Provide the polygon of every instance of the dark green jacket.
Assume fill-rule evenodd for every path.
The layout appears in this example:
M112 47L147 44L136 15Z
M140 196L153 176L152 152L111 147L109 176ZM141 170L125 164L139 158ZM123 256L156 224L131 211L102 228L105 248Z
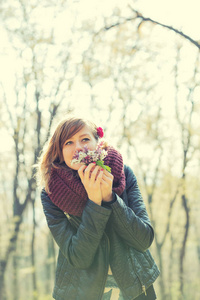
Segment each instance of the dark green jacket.
M110 204L99 206L88 199L81 218L67 215L52 203L46 192L43 190L41 196L44 211L48 225L55 240L59 247L59 253L53 297L57 300L100 300L103 294L108 271L109 263L111 268L113 275L123 295L124 299L129 300L136 298L139 295L153 283L159 275L159 271L148 249L153 241L154 235L141 194L139 190L136 178L131 169L125 166L126 183L126 187L121 197L115 195L116 201Z

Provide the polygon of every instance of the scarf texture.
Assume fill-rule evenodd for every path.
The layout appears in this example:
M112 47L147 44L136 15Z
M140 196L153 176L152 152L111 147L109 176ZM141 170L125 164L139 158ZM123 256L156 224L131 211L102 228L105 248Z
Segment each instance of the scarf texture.
M76 175L73 175L72 169L64 168L53 168L52 166L49 183L49 188L50 192L48 194L52 202L62 210L65 212L75 216L81 216L84 208L88 199L87 193L80 179L77 175L77 171L75 171ZM111 172L114 177L113 182L113 186L112 190L120 196L125 188L125 177L124 170L123 159L120 153L114 148L109 146L107 155L104 159L104 164L111 167Z

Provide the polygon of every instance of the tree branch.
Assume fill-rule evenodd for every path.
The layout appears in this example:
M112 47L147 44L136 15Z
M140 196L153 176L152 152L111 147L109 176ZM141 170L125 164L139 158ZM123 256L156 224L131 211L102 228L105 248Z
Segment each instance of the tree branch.
M150 22L157 25L161 26L175 32L176 33L192 43L193 44L199 49L200 49L200 43L192 38L181 31L173 27L159 22L147 17L144 17L141 13L134 9L129 5L129 6L131 9L136 15L136 16L131 18L127 18L122 22L118 22L109 26L105 27L104 30L109 30L113 28L124 24L127 22L132 21L137 19L141 19L141 21L137 28L139 28L143 22Z

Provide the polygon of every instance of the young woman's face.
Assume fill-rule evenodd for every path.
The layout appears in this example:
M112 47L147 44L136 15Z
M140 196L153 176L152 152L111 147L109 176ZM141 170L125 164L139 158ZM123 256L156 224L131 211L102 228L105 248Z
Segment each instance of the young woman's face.
M82 165L83 164L75 164L71 165L71 161L74 154L76 150L82 150L85 145L87 145L88 149L91 150L95 150L97 145L97 141L94 137L92 133L90 128L87 126L85 126L73 136L69 139L65 141L62 151L64 160L67 166L74 170L78 170Z

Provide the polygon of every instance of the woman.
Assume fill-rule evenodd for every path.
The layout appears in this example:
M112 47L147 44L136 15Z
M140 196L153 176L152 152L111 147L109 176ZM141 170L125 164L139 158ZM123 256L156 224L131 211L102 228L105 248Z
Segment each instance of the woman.
M95 150L100 139L103 135L103 130L91 122L78 118L69 118L60 122L42 154L39 163L39 174L41 181L46 188L42 190L41 197L44 211L49 228L59 248L59 252L53 296L55 300L79 300L120 299L129 300L133 299L142 300L156 300L153 283L159 275L159 271L148 249L153 241L154 233L147 214L145 206L138 187L136 178L131 169L123 164L122 155L111 146L104 146L108 153L103 162L111 168L111 173L94 162L87 165L80 163L71 164L75 154L84 149Z

